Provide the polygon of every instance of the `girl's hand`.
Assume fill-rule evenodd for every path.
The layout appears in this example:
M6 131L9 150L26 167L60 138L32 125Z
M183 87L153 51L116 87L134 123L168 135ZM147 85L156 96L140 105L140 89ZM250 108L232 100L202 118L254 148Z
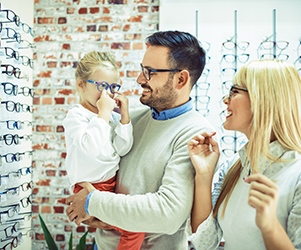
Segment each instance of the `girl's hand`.
M196 171L196 174L203 175L208 175L212 177L220 155L219 150L218 144L217 142L213 140L212 135L213 136L217 133L215 132L205 132L201 134L193 137L191 141L188 144L188 148L190 157L193 165Z
M96 105L98 109L98 116L99 118L103 118L106 122L109 122L111 113L114 108L115 104L115 101L108 95L106 90L104 89L102 92L100 99L96 102Z
M251 184L249 195L248 204L252 207L256 209L256 224L263 234L272 232L278 224L278 219L276 213L277 208L278 198L279 191L277 185L271 180L265 176L256 172L255 174L248 176L244 181Z
M121 92L116 92L118 91L114 92L118 94L114 99L116 103L120 110L121 118L120 122L123 124L128 124L130 122L129 113L128 102L128 98Z

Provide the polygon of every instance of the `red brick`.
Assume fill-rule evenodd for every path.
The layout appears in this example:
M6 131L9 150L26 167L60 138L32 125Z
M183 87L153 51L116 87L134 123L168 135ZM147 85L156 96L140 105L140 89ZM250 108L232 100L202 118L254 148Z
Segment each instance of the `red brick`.
M108 3L111 4L127 4L127 0L108 0Z
M41 213L51 213L52 211L51 210L51 206L42 206L41 211Z
M58 94L62 95L66 95L67 96L68 95L75 94L75 90L73 89L60 89L59 91L58 89Z
M124 24L123 31L128 31L130 29L130 25L129 24L126 24L125 26Z
M152 6L152 7L151 11L154 12L159 12L159 6Z
M125 40L140 40L141 38L141 34L125 34L124 37Z
M42 71L36 76L43 78L50 78L52 73L52 71Z
M62 176L66 176L67 175L67 171L65 170L60 170L59 173L60 178Z
M36 131L41 132L52 132L52 126L46 125L37 125L36 127Z
M148 12L148 6L138 6L138 12L143 13L144 11L144 13Z
M75 8L71 7L70 7L68 8L67 9L67 14L74 14L75 12Z
M129 50L130 48L130 43L112 43L111 45L111 49L120 49Z
M48 61L47 63L47 67L50 68L56 68L57 66L57 62L55 61Z
M79 14L87 14L88 13L87 8L83 8L85 7L79 9Z
M103 32L107 32L108 30L108 25L100 25L98 29L98 31Z
M62 47L62 49L66 50L70 50L70 44L63 44Z
M103 14L110 14L110 9L107 7L103 7Z
M36 185L41 186L50 186L50 181L52 180L48 179L44 180L40 179L37 183L36 181Z
M71 62L61 62L60 65L61 68L68 67L72 66L71 65Z
M69 97L67 100L67 104L75 104L77 102L77 98L75 97Z
M138 77L138 76L140 73L140 71L127 71L127 77L136 77L134 78Z
M45 240L45 237L43 233L39 234L41 233L35 233L35 239L38 240Z
M56 171L54 170L46 170L46 176L56 176Z
M33 85L35 87L39 86L40 82L40 80L38 79L36 80L34 80Z
M57 234L55 238L56 241L65 241L65 235L61 234Z
M59 17L58 20L58 24L63 24L67 23L67 19L64 17Z
M38 97L34 97L33 100L33 105L39 105L40 103L40 98Z
M66 158L67 153L66 152L62 152L64 153L61 153L61 158Z
M38 194L39 190L39 188L36 188L36 187L32 189L32 194L35 194L33 195Z
M96 31L96 25L87 25L87 32L91 31L94 32Z
M137 15L139 16L132 16L128 19L126 20L129 22L142 22L142 17L144 16L140 15Z
M39 206L37 205L32 205L31 207L31 211L34 213L39 213Z
M65 232L72 232L73 227L70 225L65 225L64 228Z
M44 18L39 17L38 20L38 24L55 24L56 22L55 18L53 17L42 17Z
M54 206L53 209L54 209L54 213L64 213L64 207L62 206Z
M52 105L52 98L50 97L44 97L42 100L42 104L45 105Z
M99 7L91 7L90 10L91 15L92 14L99 13Z
M84 226L79 226L76 228L76 232L79 233L84 233L86 230Z
M55 104L64 104L65 102L65 98L54 98Z
M58 125L56 131L57 132L64 132L64 127L60 125Z

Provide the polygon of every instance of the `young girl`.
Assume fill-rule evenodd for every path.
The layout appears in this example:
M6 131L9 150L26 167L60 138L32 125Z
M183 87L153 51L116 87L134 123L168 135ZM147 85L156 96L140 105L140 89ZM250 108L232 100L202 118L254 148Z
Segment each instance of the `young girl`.
M197 232L192 235L192 242L197 249L217 249L222 237L226 240L224 250L231 249L257 250L264 249L286 249L301 249L301 107L301 79L296 70L292 65L282 61L263 60L250 62L241 68L236 74L233 81L233 85L228 96L224 98L224 102L227 106L228 115L223 125L225 129L239 131L245 134L249 141L239 152L221 166L218 180L211 195L211 188L214 170L218 160L219 154L218 144L211 138L214 133L207 133L194 137L188 145L190 156L196 171L195 182L195 196L191 219L192 232Z
M73 105L69 111L63 123L65 131L67 152L66 163L66 167L71 185L75 194L83 188L76 183L85 182L90 182L97 190L115 192L116 173L118 169L120 158L129 152L133 144L132 127L129 116L128 105L128 100L125 95L117 91L121 88L118 82L118 67L114 58L110 53L93 51L87 54L80 60L76 69L76 84L80 99L79 104ZM112 227L122 233L118 249L139 249L144 239L144 233L133 233ZM120 111L120 115L113 111L116 102Z

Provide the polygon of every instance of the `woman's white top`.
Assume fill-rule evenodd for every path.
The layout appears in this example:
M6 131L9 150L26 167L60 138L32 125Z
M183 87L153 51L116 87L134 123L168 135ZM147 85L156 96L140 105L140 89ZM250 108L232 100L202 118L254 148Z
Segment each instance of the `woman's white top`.
M217 218L213 218L211 213L207 219L199 226L196 233L191 235L191 241L197 250L202 249L210 250L211 249L217 249L223 236L225 243L225 250L241 249L248 250L257 250L266 249L264 243L261 233L255 222L256 210L248 205L248 199L250 184L244 182L243 178L247 177L252 172L248 163L243 168L240 178L233 191L228 202L223 219L221 218L221 214L224 204L223 202L218 211ZM275 182L279 188L279 196L277 210L277 216L279 221L285 230L296 249L301 249L301 155L294 151L290 151L279 144L277 140L270 144L271 153L278 158L289 161L285 162L270 163L266 157L261 157L259 171ZM246 144L239 152L221 166L219 173L219 179L214 185L214 190L212 194L212 202L214 206L220 192L223 180L230 167L240 158L243 165L247 146Z
M119 167L120 156L127 154L130 150L133 144L132 127L131 122L124 125L120 123L120 116L117 112L112 112L109 124L102 118L98 118L96 114L78 104L72 106L63 122L63 124L65 131L67 153L66 162L66 168L72 188L76 183L85 181L93 183L102 182L108 180L114 176Z

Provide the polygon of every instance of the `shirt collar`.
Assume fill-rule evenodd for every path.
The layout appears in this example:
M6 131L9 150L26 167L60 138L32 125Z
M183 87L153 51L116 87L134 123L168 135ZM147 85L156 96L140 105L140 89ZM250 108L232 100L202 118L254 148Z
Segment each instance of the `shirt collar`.
M269 144L271 154L276 158L280 158L285 161L285 160L292 161L297 158L301 157L299 153L295 151L292 151L284 147L276 140ZM283 161L278 162L274 162L270 161L266 156L261 155L259 161L259 172L265 174L266 176L270 176L275 173L281 170L285 165ZM244 162L244 160L246 156L246 150L248 143L247 143L238 152L242 163L243 165L243 176L246 177L250 174L252 174L252 169L251 171L249 162ZM271 165L273 165L272 169Z
M158 113L152 108L150 108L152 112L152 117L156 120L165 120L172 119L181 115L193 109L193 103L191 98L188 99L190 100L186 103L178 107L172 109L161 111L163 112Z

